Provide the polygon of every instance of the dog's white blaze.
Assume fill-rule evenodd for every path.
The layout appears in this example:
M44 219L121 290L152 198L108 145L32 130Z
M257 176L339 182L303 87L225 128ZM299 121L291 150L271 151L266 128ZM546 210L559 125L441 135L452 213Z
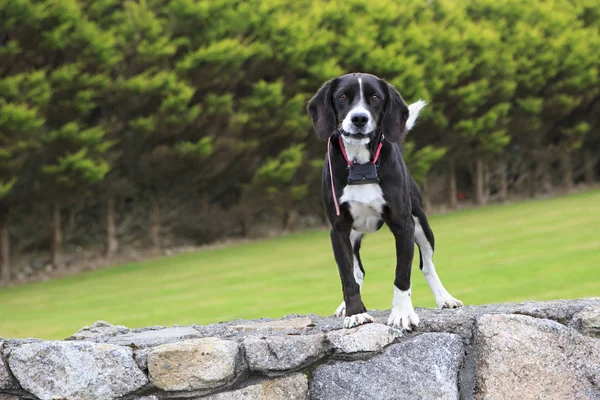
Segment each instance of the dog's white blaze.
M362 79L358 77L359 87L359 101L357 105L350 111L344 119L342 123L342 127L345 132L352 133L357 133L356 127L354 125L351 121L354 115L358 113L367 115L368 119L364 132L367 133L375 130L376 122L372 117L371 113L367 110L363 92Z
M420 99L418 101L408 106L409 112L409 117L406 123L406 130L407 132L411 130L413 128L421 110L428 104L424 101Z
M363 282L364 280L364 275L360 267L358 260L356 256L354 256L354 261L353 265L354 269L354 276L355 280L359 285L362 289Z
M449 308L453 308L461 306L462 302L452 297L448 291L446 290L437 274L432 260L433 254L433 250L431 244L427 239L423 229L417 217L412 216L415 223L415 240L419 246L423 263L423 267L422 271L429 286L434 295L436 303L440 308L448 307Z
M360 78L358 78L359 86L359 90L361 103L364 98L362 83L362 79Z
M364 278L364 274L360 268L360 265L358 259L354 253L354 248L357 242L361 239L363 235L359 232L355 230L351 230L350 236L350 240L353 251L353 273L355 280L358 284L361 289L363 284ZM344 301L339 305L334 314L339 317L341 316L345 316L346 307Z
M358 259L354 253L354 249L357 242L362 238L362 234L355 230L351 230L350 236L350 240L353 251L353 272L355 280L359 285L362 289L364 278L364 274L360 268L360 265Z
M403 291L394 286L394 294L392 304L392 311L388 319L388 324L397 327L407 330L411 330L411 325L418 326L419 322L419 318L415 312L412 304L411 295L411 289Z
M343 195L340 198L340 204L349 203L349 209L354 221L353 225L353 229L362 233L368 233L377 231L385 203L386 205L381 188L378 184L353 185L347 185L344 189Z

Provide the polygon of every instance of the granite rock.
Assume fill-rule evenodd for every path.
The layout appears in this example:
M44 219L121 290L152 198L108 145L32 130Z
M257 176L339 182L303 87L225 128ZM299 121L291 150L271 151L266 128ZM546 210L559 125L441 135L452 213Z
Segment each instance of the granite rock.
M157 346L149 353L147 362L150 380L157 387L166 391L189 391L202 389L217 388L232 383L241 372L244 366L239 346L236 342L214 338L203 338L187 340L181 342Z
M82 328L66 340L90 340L109 336L113 336L119 334L129 333L132 330L122 325L113 325L105 321L99 321L95 322L92 326L86 326Z
M0 400L20 400L19 396L10 394L4 394L0 393Z
M415 337L404 339L387 347L381 354L368 360L324 364L314 370L310 386L311 398L320 400L355 399L359 400L418 399L428 400L435 399L458 399L458 373L464 354L463 342L458 335L444 333L426 333Z
M165 344L179 342L188 339L201 338L202 336L198 331L191 327L173 327L171 328L167 328L148 330L140 332L132 332L107 338L105 341L108 343L136 348L152 347Z
M146 371L148 370L148 366L147 362L148 358L148 354L152 351L152 348L141 348L133 351L134 357L135 360L138 366L141 370Z
M309 396L308 389L308 381L305 374L295 373L291 375L279 378L262 380L239 389L231 391L219 393L205 397L206 400L254 400L258 399L263 400L308 400Z
M477 399L516 399L520 400L535 399L551 400L556 399L600 399L600 341L582 335L575 330L553 321L521 315L486 315L478 318L475 345L477 368Z
M7 389L12 387L12 380L3 359L1 352L0 353L0 389ZM0 351L3 347L3 342L0 342Z
M402 337L402 331L390 327L379 323L373 323L362 325L356 328L335 330L328 333L326 337L335 353L339 353L351 355L352 354L370 352L376 352L381 350L386 346L393 342L397 338Z
M581 311L575 315L572 322L569 326L573 326L583 334L589 336L593 337L600 338L600 306L594 307L587 308Z
M308 365L320 359L325 355L324 340L324 334L307 335L274 336L268 337L249 337L244 339L243 343L246 353L246 357L250 370L259 372L265 374L277 374L285 371L294 370Z
M144 386L148 381L146 376L138 367L133 359L131 349L108 344L98 344L89 342L67 341L49 341L43 342L24 344L11 350L8 361L11 370L23 388L43 400L60 399L73 399L102 400L119 397L130 393Z
M240 331L274 330L301 330L312 325L312 320L307 317L297 317L295 318L283 319L267 321L249 321L232 325L231 328Z

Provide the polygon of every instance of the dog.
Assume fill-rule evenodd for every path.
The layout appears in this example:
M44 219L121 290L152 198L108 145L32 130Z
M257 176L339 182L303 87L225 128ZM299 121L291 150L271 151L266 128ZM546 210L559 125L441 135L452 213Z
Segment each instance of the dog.
M360 255L361 240L364 234L378 231L385 222L395 237L397 259L393 292L392 310L387 322L391 326L408 330L418 326L419 318L414 310L411 298L411 270L415 241L420 251L420 266L439 308L454 308L462 306L462 302L451 296L438 277L432 260L434 249L434 237L423 208L421 194L415 181L409 173L401 155L400 140L414 125L419 113L426 103L420 100L408 107L399 93L391 84L373 75L362 73L351 73L327 81L308 102L307 109L318 137L329 142L322 175L323 203L331 226L330 238L342 285L343 301L335 312L335 316L344 317L343 326L349 328L372 322L373 318L368 314L360 294L365 274Z

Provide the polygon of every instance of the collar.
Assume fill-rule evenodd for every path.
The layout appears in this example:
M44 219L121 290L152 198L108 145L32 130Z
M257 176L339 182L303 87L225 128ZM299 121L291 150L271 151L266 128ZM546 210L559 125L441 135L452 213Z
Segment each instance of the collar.
M346 152L342 137L339 134L338 139L342 153L346 161L349 166L353 166L354 164L349 159ZM373 161L369 162L372 164L376 164L378 160L382 146L383 146L383 135L381 135L373 160Z

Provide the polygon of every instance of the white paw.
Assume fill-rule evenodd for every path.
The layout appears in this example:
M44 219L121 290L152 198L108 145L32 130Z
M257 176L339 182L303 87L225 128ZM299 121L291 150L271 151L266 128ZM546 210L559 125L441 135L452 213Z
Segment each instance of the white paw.
M344 318L343 327L346 328L351 328L368 323L370 323L374 322L374 320L372 316L371 316L367 313L360 313L362 314L357 314L347 317Z
M335 311L334 315L337 317L345 317L346 312L346 308L345 301L343 301L340 305Z
M419 317L411 306L410 309L406 308L403 309L393 308L388 320L387 324L396 328L400 328L409 331L412 329L412 326L417 327L419 323Z
M387 324L394 327L403 329L407 331L411 330L412 326L417 327L419 323L419 318L415 312L412 304L411 295L411 289L403 291L394 286L394 297L392 303L392 311L388 319Z
M463 303L459 300L454 298L447 292L444 294L435 299L437 304L440 309L449 308L458 308L463 306Z

